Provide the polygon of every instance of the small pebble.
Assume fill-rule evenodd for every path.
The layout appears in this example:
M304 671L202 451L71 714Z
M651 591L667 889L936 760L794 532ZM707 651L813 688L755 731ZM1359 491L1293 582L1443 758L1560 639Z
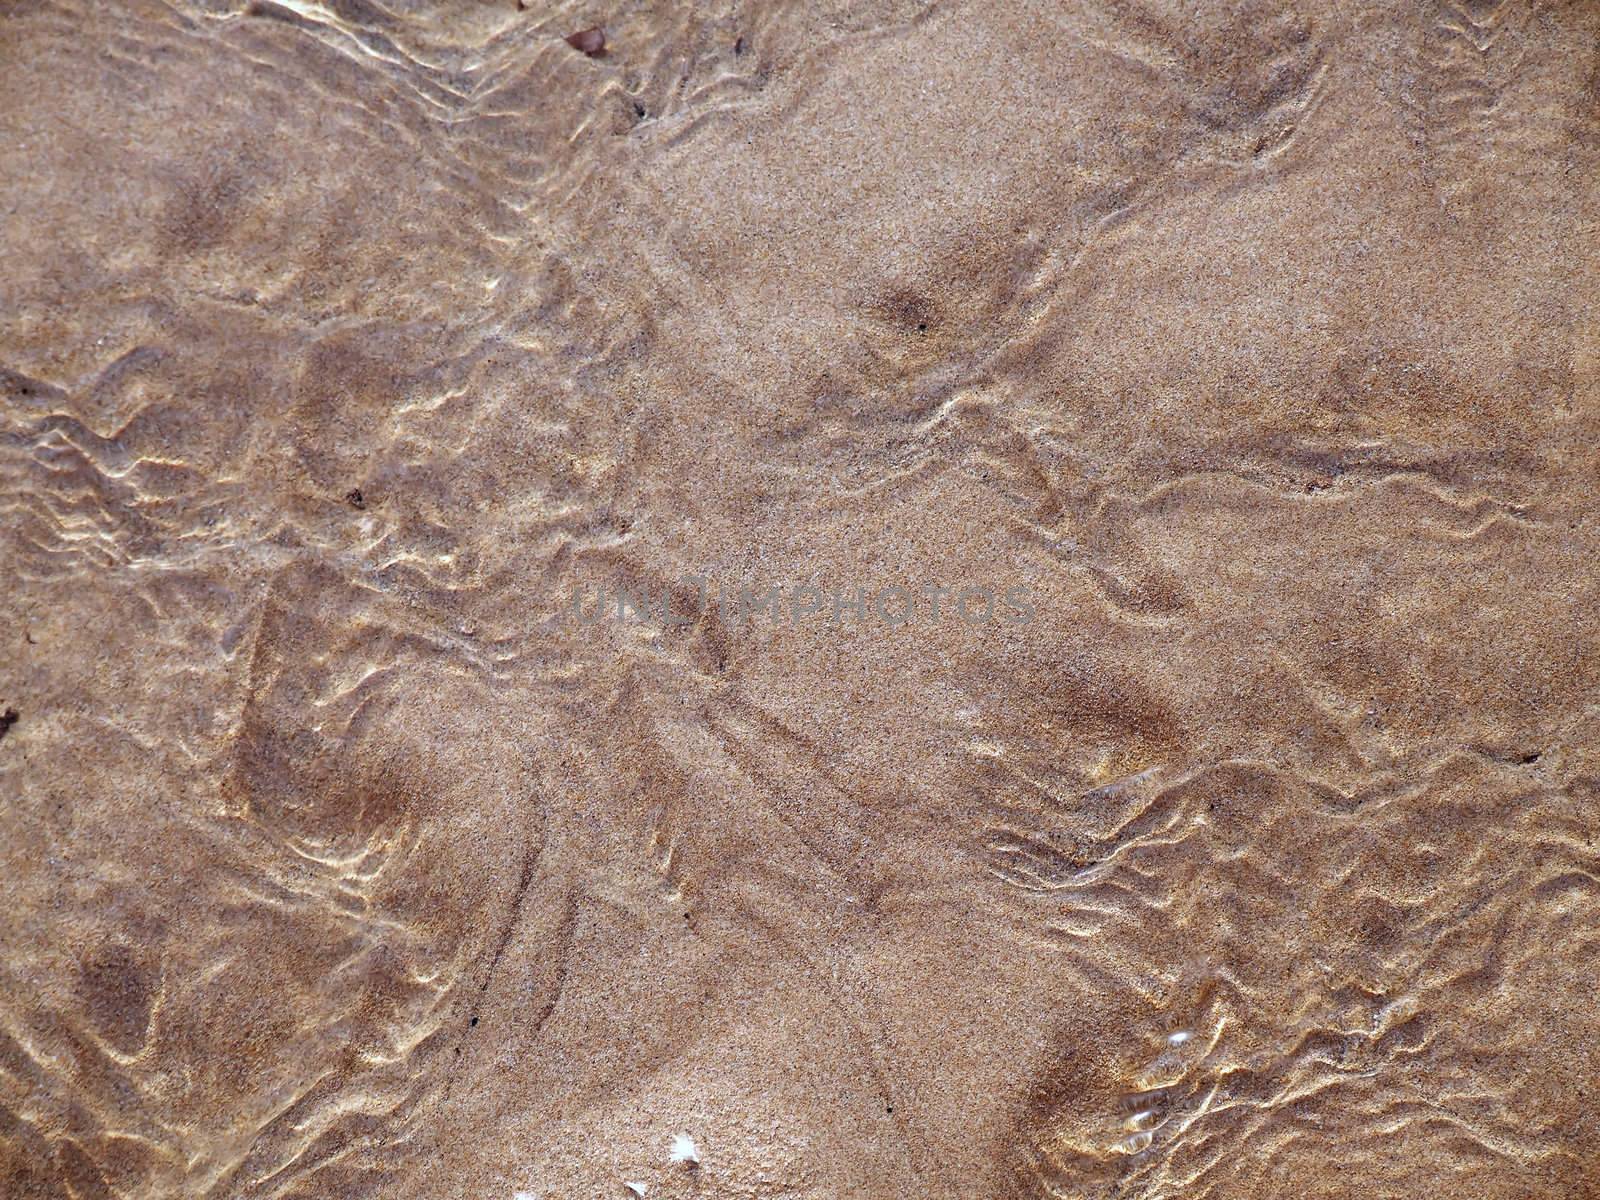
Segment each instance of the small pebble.
M598 26L568 35L565 39L568 44L590 57L594 57L604 52L606 44L604 29Z

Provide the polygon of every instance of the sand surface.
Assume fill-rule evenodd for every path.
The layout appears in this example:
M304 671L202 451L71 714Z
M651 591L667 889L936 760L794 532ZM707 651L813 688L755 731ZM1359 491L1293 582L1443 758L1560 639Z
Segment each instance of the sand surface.
M1579 1200L1600 1195L1600 230L1600 3L1046 0L557 4L428 0L0 0L0 1196L7 1200L666 1200L1091 1200ZM602 25L602 54L563 40Z

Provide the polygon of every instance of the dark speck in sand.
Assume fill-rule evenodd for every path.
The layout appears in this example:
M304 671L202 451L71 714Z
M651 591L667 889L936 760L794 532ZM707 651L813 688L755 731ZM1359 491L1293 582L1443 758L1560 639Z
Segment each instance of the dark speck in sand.
M595 57L604 52L606 45L604 29L598 26L568 35L565 39L568 44L590 57Z

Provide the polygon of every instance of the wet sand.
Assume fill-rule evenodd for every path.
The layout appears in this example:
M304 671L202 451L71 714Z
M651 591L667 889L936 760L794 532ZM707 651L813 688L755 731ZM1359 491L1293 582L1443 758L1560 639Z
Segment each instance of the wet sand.
M0 16L0 1196L45 1200L704 1197L1572 1200L1600 1194L1600 654L1600 442L1600 7L1589 3L732 3L627 5L18 0Z

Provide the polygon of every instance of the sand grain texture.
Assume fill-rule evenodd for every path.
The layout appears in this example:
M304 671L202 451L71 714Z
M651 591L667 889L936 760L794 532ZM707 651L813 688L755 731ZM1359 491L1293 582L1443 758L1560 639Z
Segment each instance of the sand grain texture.
M388 0L11 0L0 4L0 1188L4 1200L308 1200L649 1197L1573 1200L1600 1195L1600 574L1600 234L1600 4L1523 0L1390 3L1168 2L505 4ZM798 586L1023 589L1032 621L745 612L737 594ZM617 587L669 597L680 619L578 619L571 600Z

